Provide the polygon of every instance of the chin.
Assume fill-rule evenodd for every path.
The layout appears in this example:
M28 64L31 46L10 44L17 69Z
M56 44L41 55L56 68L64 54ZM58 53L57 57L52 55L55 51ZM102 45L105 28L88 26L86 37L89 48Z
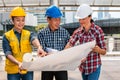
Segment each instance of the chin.
M56 29L60 28L58 27L57 25Z
M22 28L17 28L20 30L24 29L21 27Z

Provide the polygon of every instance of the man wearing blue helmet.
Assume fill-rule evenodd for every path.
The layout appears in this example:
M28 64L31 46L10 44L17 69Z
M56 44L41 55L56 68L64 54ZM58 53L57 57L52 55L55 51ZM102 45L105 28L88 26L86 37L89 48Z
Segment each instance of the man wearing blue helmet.
M48 50L46 49L50 48L55 49L59 51L63 50L68 41L70 37L69 33L68 32L68 31L61 27L60 28L60 23L62 14L59 8L53 5L49 7L48 7L46 11L45 15L47 18L48 26L45 28L41 30L40 31L38 35L38 38L40 42L43 47L44 50L49 54ZM53 80L54 75L55 77L55 79L58 80L68 80L67 71L42 71L42 73L41 80Z

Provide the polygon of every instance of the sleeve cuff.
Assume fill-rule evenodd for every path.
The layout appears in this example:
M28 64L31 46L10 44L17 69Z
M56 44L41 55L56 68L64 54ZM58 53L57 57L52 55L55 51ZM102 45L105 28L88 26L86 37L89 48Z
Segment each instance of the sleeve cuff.
M11 51L7 51L6 53L5 51L5 56L10 55L12 55L12 52Z

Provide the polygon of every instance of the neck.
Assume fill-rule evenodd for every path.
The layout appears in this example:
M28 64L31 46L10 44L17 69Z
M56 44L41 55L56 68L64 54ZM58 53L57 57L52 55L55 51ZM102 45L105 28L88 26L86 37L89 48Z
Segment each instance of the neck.
M84 25L85 31L88 32L91 26L91 23L86 24L88 25Z
M57 31L55 30L59 30L51 27L49 27L52 32Z
M50 28L53 33L56 29Z
M14 28L14 30L15 30L20 33L21 33L22 30L21 30Z

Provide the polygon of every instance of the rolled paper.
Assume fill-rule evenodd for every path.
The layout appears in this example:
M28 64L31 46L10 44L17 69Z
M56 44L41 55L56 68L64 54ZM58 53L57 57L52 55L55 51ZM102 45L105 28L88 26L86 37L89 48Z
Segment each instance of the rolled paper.
M23 62L31 62L33 59L33 57L31 53L25 53L23 57Z

